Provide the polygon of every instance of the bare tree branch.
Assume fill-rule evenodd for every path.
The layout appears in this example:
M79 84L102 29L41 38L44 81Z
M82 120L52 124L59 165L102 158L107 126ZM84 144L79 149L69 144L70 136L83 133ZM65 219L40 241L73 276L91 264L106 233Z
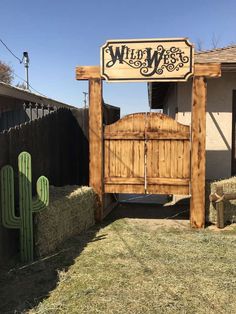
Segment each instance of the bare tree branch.
M198 38L196 42L196 50L198 51L202 51L203 49L203 43L202 39L200 39Z
M1 61L0 62L0 81L4 82L8 84L11 84L13 79L13 70L10 66L5 63Z
M212 48L215 49L219 47L220 39L219 34L218 36L214 33L213 32L212 38L211 42L212 40Z

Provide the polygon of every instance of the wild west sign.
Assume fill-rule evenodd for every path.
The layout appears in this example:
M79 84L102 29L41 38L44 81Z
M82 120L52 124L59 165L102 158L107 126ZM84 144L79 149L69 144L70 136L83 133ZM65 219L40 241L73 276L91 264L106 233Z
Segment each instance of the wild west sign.
M108 40L105 45L101 47L101 74L107 81L186 81L193 73L193 47L186 38L180 38L176 39L158 39L136 40Z

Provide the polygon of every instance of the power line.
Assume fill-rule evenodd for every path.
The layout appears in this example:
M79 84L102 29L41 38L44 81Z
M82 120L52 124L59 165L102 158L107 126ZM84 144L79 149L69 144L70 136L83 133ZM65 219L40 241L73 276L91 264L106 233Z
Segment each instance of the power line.
M36 92L42 96L47 97L47 96L41 93L35 89L29 84L29 86L32 90ZM26 83L28 82L20 76L14 72L13 73L14 75Z
M8 47L2 40L1 38L0 41L9 52L21 63L23 62L23 58L22 60L15 55L11 50L9 47L8 49Z
M4 43L2 39L0 37L0 41L7 50L20 62L21 65L23 62L24 57L26 57L25 53L26 54L27 54L27 58L28 58L28 54L26 52L24 52L22 60L15 55L8 46ZM26 83L27 85L28 86L33 90L39 94L45 97L47 97L47 96L41 93L32 87L28 82L29 81L27 81L18 75L13 71L13 75L17 77Z

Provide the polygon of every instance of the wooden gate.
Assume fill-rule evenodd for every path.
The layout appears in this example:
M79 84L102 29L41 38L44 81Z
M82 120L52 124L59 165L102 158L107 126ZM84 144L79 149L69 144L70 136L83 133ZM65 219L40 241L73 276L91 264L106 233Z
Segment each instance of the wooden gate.
M103 102L101 68L97 66L83 66L76 69L76 79L81 80L89 80L89 145L90 153L89 170L89 183L99 197L100 207L97 212L97 220L101 220L111 210L112 206L107 206L106 198L111 196L107 193L130 191L132 193L163 193L188 194L190 177L189 171L190 157L189 128L175 122L171 119L161 115L151 114L144 119L142 115L131 115L110 126L105 127L105 140L103 134L103 117L102 106ZM205 224L205 158L207 78L216 78L221 76L221 64L213 63L195 63L192 84L191 136L191 180L190 221L192 227L202 228ZM147 122L138 126L140 120ZM130 142L134 143L129 147ZM103 158L105 153L105 163ZM169 159L165 159L167 155Z
M174 194L189 195L190 171L190 127L179 123L173 119L163 114L155 113L139 113L129 115L111 125L105 126L104 133L104 193L111 193Z

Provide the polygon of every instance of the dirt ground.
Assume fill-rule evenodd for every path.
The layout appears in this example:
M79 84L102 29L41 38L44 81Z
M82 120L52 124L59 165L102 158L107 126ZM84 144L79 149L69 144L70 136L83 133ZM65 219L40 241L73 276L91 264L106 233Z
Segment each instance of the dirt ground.
M84 249L89 243L102 240L102 236L96 236L100 229L111 223L124 217L137 220L147 223L149 228L154 230L163 227L172 227L185 229L189 229L189 212L188 205L180 205L172 207L164 207L151 204L147 205L129 204L122 204L112 212L101 225L97 225L90 229L86 232L68 241L55 253L29 265L17 265L9 270L7 266L0 270L0 314L15 313L26 313L28 309L37 306L38 303L49 296L50 291L54 290L58 282L58 274L63 271L66 272L70 266L74 263L75 258L79 256ZM214 227L209 227L213 230L218 230Z

